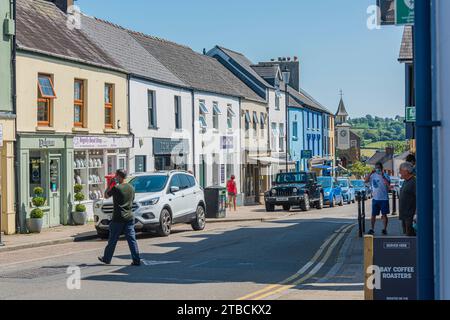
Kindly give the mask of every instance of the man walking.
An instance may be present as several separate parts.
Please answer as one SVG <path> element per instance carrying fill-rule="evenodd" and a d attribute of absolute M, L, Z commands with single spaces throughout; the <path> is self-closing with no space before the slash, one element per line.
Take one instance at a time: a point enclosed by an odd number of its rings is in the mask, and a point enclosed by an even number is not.
<path fill-rule="evenodd" d="M 399 217 L 402 222 L 404 234 L 409 237 L 413 237 L 417 235 L 416 234 L 413 226 L 414 222 L 414 217 L 416 213 L 416 179 L 414 175 L 414 168 L 412 164 L 407 162 L 400 165 L 400 174 L 402 179 L 404 179 L 404 183 L 400 191 L 399 209 L 400 213 Z"/>
<path fill-rule="evenodd" d="M 388 214 L 390 213 L 389 198 L 390 179 L 388 175 L 384 173 L 383 168 L 383 164 L 379 162 L 376 164 L 375 169 L 366 179 L 366 183 L 370 183 L 372 187 L 373 191 L 372 212 L 371 225 L 371 229 L 368 234 L 372 235 L 375 234 L 375 226 L 377 217 L 381 214 L 384 227 L 382 234 L 387 236 L 388 220 Z"/>
<path fill-rule="evenodd" d="M 124 233 L 129 246 L 133 262 L 132 263 L 133 266 L 138 266 L 141 264 L 134 226 L 134 215 L 132 209 L 133 203 L 135 196 L 135 192 L 132 186 L 125 182 L 127 175 L 124 170 L 117 170 L 115 178 L 111 182 L 105 194 L 106 199 L 112 197 L 114 206 L 113 217 L 109 227 L 109 240 L 104 252 L 104 256 L 97 258 L 103 263 L 110 264 L 118 241 L 122 233 Z"/>

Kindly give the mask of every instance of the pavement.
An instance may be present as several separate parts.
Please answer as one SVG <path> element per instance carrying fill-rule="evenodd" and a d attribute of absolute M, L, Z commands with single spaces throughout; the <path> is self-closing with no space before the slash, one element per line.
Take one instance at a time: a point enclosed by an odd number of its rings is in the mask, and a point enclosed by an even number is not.
<path fill-rule="evenodd" d="M 208 223 L 205 231 L 195 232 L 189 226 L 181 225 L 175 227 L 170 237 L 162 238 L 151 235 L 140 235 L 138 240 L 144 264 L 139 268 L 131 267 L 128 247 L 126 241 L 119 242 L 112 265 L 106 266 L 98 263 L 96 257 L 103 252 L 105 241 L 96 239 L 79 242 L 62 243 L 35 248 L 28 248 L 0 253 L 0 299 L 41 299 L 44 291 L 46 299 L 57 300 L 65 299 L 162 300 L 301 300 L 342 300 L 363 299 L 363 270 L 362 239 L 357 237 L 356 216 L 356 205 L 303 212 L 299 210 L 288 212 L 279 211 L 265 216 L 262 207 L 247 207 L 246 219 L 250 216 L 256 220 L 236 220 L 243 212 L 228 215 L 230 220 L 220 223 Z M 389 230 L 392 236 L 401 231 L 397 220 L 393 219 Z M 381 234 L 381 225 L 378 221 L 377 234 Z M 73 280 L 79 275 L 79 282 Z"/>
<path fill-rule="evenodd" d="M 39 234 L 21 234 L 2 236 L 3 247 L 0 247 L 0 252 L 12 251 L 29 248 L 33 248 L 52 245 L 96 239 L 97 235 L 94 223 L 89 223 L 84 226 L 62 226 L 46 229 Z M 226 218 L 216 219 L 207 218 L 207 223 L 245 222 L 258 221 L 268 221 L 281 218 L 284 218 L 296 213 L 279 211 L 268 214 L 262 206 L 250 206 L 248 207 L 239 207 L 237 211 L 228 212 Z"/>

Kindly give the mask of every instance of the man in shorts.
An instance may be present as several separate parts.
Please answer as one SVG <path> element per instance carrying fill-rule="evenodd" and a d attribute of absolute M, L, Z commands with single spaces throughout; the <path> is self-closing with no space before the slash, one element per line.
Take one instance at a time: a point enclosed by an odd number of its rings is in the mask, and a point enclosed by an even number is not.
<path fill-rule="evenodd" d="M 375 226 L 377 218 L 381 213 L 384 227 L 382 233 L 383 235 L 387 235 L 388 221 L 388 214 L 390 213 L 389 198 L 389 191 L 391 182 L 389 177 L 383 170 L 383 163 L 377 163 L 374 170 L 366 179 L 366 183 L 370 183 L 372 187 L 373 192 L 372 213 L 371 224 L 371 228 L 369 231 L 370 236 L 375 234 Z"/>

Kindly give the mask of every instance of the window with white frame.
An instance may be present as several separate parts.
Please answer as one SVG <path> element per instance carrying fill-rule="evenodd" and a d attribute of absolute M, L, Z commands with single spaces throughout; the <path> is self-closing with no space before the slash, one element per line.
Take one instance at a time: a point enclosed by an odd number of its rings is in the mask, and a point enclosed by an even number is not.
<path fill-rule="evenodd" d="M 260 114 L 260 127 L 261 137 L 263 138 L 265 135 L 265 125 L 266 119 L 265 119 L 266 117 L 264 113 L 262 111 Z"/>
<path fill-rule="evenodd" d="M 253 127 L 255 138 L 257 135 L 257 128 L 259 120 L 258 117 L 257 112 L 254 111 L 253 114 Z"/>
<path fill-rule="evenodd" d="M 182 116 L 181 97 L 179 96 L 175 96 L 174 98 L 174 102 L 175 120 L 175 128 L 178 129 L 182 129 Z"/>
<path fill-rule="evenodd" d="M 156 112 L 156 105 L 155 92 L 151 90 L 148 90 L 148 124 L 149 128 L 155 128 L 157 127 Z"/>
<path fill-rule="evenodd" d="M 232 105 L 229 104 L 227 108 L 227 125 L 228 129 L 232 129 L 233 127 L 233 119 L 236 115 L 232 108 Z"/>
<path fill-rule="evenodd" d="M 277 150 L 277 146 L 278 132 L 278 127 L 276 123 L 272 123 L 271 126 L 272 131 L 271 134 L 271 149 L 273 150 Z"/>
<path fill-rule="evenodd" d="M 217 130 L 219 129 L 219 116 L 222 114 L 218 104 L 218 102 L 213 102 L 213 128 Z"/>
<path fill-rule="evenodd" d="M 247 109 L 245 112 L 245 138 L 249 138 L 249 132 L 251 120 L 250 113 Z"/>
<path fill-rule="evenodd" d="M 279 148 L 280 152 L 284 152 L 285 151 L 284 141 L 285 135 L 284 128 L 284 124 L 280 123 L 279 126 Z"/>
<path fill-rule="evenodd" d="M 204 100 L 200 100 L 199 103 L 199 119 L 200 127 L 204 132 L 207 128 L 206 116 L 209 112 L 206 106 L 206 104 Z"/>

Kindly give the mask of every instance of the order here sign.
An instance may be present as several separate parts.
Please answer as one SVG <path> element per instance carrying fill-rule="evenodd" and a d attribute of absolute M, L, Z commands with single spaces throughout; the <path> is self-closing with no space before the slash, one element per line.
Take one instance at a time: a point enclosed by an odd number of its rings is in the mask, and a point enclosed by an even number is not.
<path fill-rule="evenodd" d="M 375 281 L 380 283 L 375 287 L 373 293 L 374 300 L 417 300 L 417 287 L 416 238 L 402 237 L 381 237 L 373 239 L 373 262 L 375 272 L 380 273 L 375 277 Z"/>

